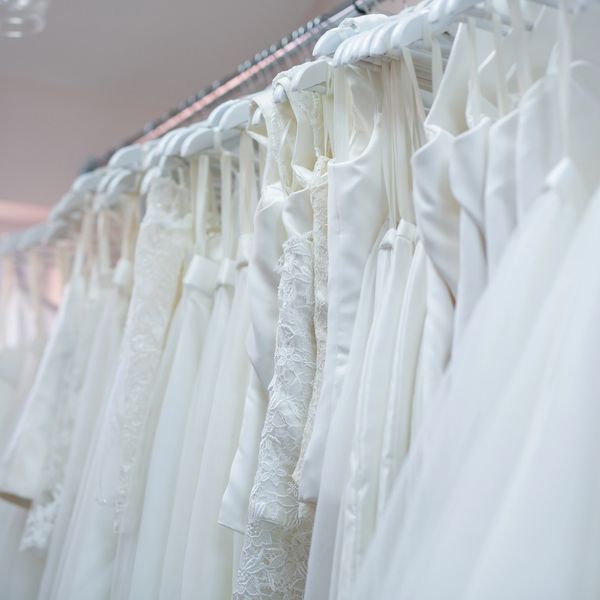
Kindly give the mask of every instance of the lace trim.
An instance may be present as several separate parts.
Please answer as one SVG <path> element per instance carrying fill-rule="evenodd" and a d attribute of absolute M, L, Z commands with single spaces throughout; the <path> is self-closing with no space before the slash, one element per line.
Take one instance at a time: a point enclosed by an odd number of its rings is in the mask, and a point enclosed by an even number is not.
<path fill-rule="evenodd" d="M 315 156 L 320 157 L 325 154 L 324 141 L 324 129 L 323 106 L 322 95 L 316 92 L 308 91 L 299 91 L 294 94 L 299 97 L 298 101 L 293 103 L 294 109 L 300 111 L 310 125 L 312 132 Z"/>
<path fill-rule="evenodd" d="M 169 192 L 168 198 L 154 192 L 149 199 L 149 207 L 141 226 L 136 247 L 134 274 L 135 281 L 122 344 L 118 370 L 110 399 L 113 412 L 111 435 L 115 462 L 108 466 L 109 477 L 113 467 L 117 469 L 116 480 L 108 482 L 109 489 L 101 490 L 100 503 L 113 505 L 115 511 L 114 530 L 120 532 L 124 513 L 128 507 L 130 483 L 137 467 L 139 450 L 152 397 L 152 388 L 159 365 L 178 290 L 185 259 L 192 246 L 192 218 L 189 214 L 181 218 L 183 197 L 169 186 L 164 193 Z"/>
<path fill-rule="evenodd" d="M 310 187 L 310 197 L 313 211 L 314 279 L 314 295 L 315 299 L 314 318 L 314 325 L 316 340 L 316 368 L 311 397 L 307 411 L 307 416 L 298 461 L 293 474 L 294 480 L 298 486 L 301 479 L 305 454 L 313 432 L 315 416 L 321 391 L 325 361 L 327 332 L 328 294 L 328 249 L 327 226 L 327 207 L 328 185 L 327 176 L 328 158 L 323 156 L 317 160 L 314 172 L 314 177 Z M 301 511 L 308 510 L 307 505 L 301 503 Z"/>
<path fill-rule="evenodd" d="M 298 460 L 308 405 L 311 397 L 315 370 L 316 345 L 313 324 L 314 301 L 312 233 L 285 241 L 279 268 L 281 277 L 278 294 L 279 314 L 276 343 L 274 376 L 270 388 L 270 399 L 261 439 L 257 472 L 250 498 L 248 528 L 240 558 L 240 565 L 233 598 L 239 600 L 243 598 L 272 598 L 301 599 L 303 595 L 313 519 L 302 519 L 299 512 L 298 489 L 292 474 Z"/>
<path fill-rule="evenodd" d="M 290 137 L 289 126 L 284 123 L 282 111 L 286 110 L 291 111 L 290 107 L 279 105 L 270 113 L 269 148 L 268 148 L 270 157 L 277 166 L 279 177 L 284 190 L 288 192 L 291 191 L 293 178 L 291 167 L 292 150 L 290 146 Z"/>

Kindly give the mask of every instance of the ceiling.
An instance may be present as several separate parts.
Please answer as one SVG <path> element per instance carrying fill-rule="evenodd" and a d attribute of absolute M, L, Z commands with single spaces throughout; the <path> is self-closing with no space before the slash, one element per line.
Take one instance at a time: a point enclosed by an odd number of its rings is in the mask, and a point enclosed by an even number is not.
<path fill-rule="evenodd" d="M 144 124 L 234 69 L 237 65 L 312 18 L 339 6 L 340 0 L 134 0 L 50 0 L 47 28 L 41 34 L 20 40 L 0 38 L 0 201 L 51 205 L 57 201 L 88 158 L 100 154 L 142 128 Z"/>
<path fill-rule="evenodd" d="M 47 28 L 41 35 L 19 40 L 0 39 L 0 74 L 26 78 L 63 86 L 98 91 L 115 90 L 143 100 L 147 96 L 167 108 L 232 70 L 241 62 L 312 18 L 339 5 L 341 0 L 168 0 L 51 0 Z"/>

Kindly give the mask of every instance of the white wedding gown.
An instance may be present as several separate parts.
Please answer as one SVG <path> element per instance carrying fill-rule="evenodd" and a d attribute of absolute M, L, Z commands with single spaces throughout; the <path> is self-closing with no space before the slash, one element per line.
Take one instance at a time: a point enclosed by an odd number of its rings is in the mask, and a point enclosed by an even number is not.
<path fill-rule="evenodd" d="M 90 241 L 93 217 L 89 214 L 82 227 L 71 278 L 67 287 L 56 319 L 33 383 L 16 419 L 11 425 L 11 434 L 0 458 L 0 490 L 18 497 L 31 500 L 36 496 L 42 484 L 44 470 L 50 449 L 56 412 L 60 410 L 67 388 L 73 362 L 82 358 L 74 358 L 79 331 L 87 300 L 85 277 L 83 272 L 85 253 Z"/>
<path fill-rule="evenodd" d="M 317 502 L 308 567 L 305 598 L 309 600 L 327 597 L 334 553 L 339 507 L 345 479 L 353 429 L 357 381 L 356 377 L 360 372 L 374 304 L 372 285 L 375 279 L 377 248 L 381 248 L 382 228 L 389 229 L 386 220 L 386 199 L 383 185 L 381 111 L 377 99 L 381 84 L 378 74 L 349 67 L 334 74 L 334 95 L 343 98 L 352 90 L 347 102 L 334 107 L 334 159 L 329 162 L 328 226 L 329 236 L 329 302 L 326 356 L 321 396 L 318 404 L 312 436 L 306 451 L 299 491 L 301 500 Z"/>
<path fill-rule="evenodd" d="M 279 312 L 276 335 L 274 376 L 269 387 L 269 401 L 261 437 L 257 469 L 249 500 L 248 519 L 233 598 L 302 598 L 303 594 L 312 526 L 312 514 L 301 514 L 297 488 L 293 476 L 298 461 L 311 398 L 316 367 L 316 344 L 314 332 L 314 311 L 313 218 L 310 191 L 305 180 L 295 174 L 302 169 L 312 172 L 316 158 L 314 132 L 309 115 L 316 98 L 309 92 L 291 92 L 287 73 L 282 73 L 277 80 L 285 87 L 289 105 L 277 115 L 288 139 L 281 140 L 293 146 L 290 165 L 293 173 L 289 195 L 284 204 L 282 218 L 288 235 L 279 266 L 280 280 L 278 292 Z M 290 181 L 282 171 L 282 180 Z M 278 556 L 276 563 L 271 559 Z"/>
<path fill-rule="evenodd" d="M 396 365 L 394 352 L 400 329 L 402 311 L 410 309 L 403 300 L 412 301 L 411 290 L 407 287 L 417 236 L 417 226 L 409 220 L 414 218 L 410 186 L 407 176 L 414 143 L 420 144 L 422 134 L 413 141 L 410 133 L 422 130 L 423 111 L 417 109 L 415 99 L 420 100 L 416 79 L 410 76 L 413 66 L 404 58 L 382 70 L 384 105 L 382 116 L 382 129 L 394 131 L 393 143 L 385 151 L 383 162 L 389 213 L 392 226 L 384 236 L 378 261 L 376 297 L 376 308 L 364 354 L 361 378 L 358 393 L 351 451 L 347 460 L 348 472 L 337 525 L 336 542 L 329 598 L 347 598 L 351 591 L 357 571 L 378 521 L 380 463 L 383 450 L 383 434 L 389 412 L 397 400 L 391 397 L 391 381 Z M 400 93 L 403 99 L 403 111 L 399 112 L 396 105 Z M 418 339 L 414 348 L 406 350 L 418 355 L 419 343 Z"/>
<path fill-rule="evenodd" d="M 250 373 L 250 364 L 245 345 L 250 319 L 247 291 L 247 269 L 252 247 L 252 215 L 255 209 L 254 182 L 238 176 L 235 197 L 231 198 L 233 211 L 223 213 L 223 226 L 234 234 L 239 231 L 234 268 L 234 292 L 229 319 L 222 335 L 226 349 L 219 364 L 207 425 L 207 432 L 201 455 L 191 515 L 188 525 L 187 543 L 183 568 L 182 599 L 230 597 L 239 549 L 239 535 L 218 523 L 219 510 L 229 477 L 230 467 L 234 457 L 240 432 L 243 409 Z M 240 155 L 240 173 L 248 173 L 248 162 L 254 163 L 251 155 Z M 225 208 L 229 200 L 222 190 L 221 200 Z"/>
<path fill-rule="evenodd" d="M 250 319 L 249 332 L 246 346 L 252 367 L 245 402 L 237 450 L 231 465 L 227 487 L 223 495 L 218 519 L 219 523 L 243 535 L 246 531 L 249 500 L 257 467 L 260 441 L 268 403 L 268 384 L 273 374 L 274 364 L 275 333 L 278 318 L 277 293 L 280 277 L 277 267 L 282 251 L 282 246 L 287 234 L 283 226 L 282 215 L 284 196 L 274 156 L 275 146 L 272 142 L 269 146 L 267 131 L 273 126 L 272 114 L 275 110 L 271 90 L 255 96 L 252 113 L 261 112 L 264 118 L 259 121 L 260 125 L 253 125 L 249 133 L 267 152 L 261 190 L 261 196 L 254 214 L 254 231 L 253 246 L 247 270 L 247 284 Z"/>
<path fill-rule="evenodd" d="M 598 112 L 598 86 L 588 66 L 571 67 L 569 122 L 574 138 L 579 141 L 570 149 L 586 183 L 578 183 L 578 177 L 568 163 L 561 163 L 547 180 L 547 190 L 536 200 L 532 199 L 519 227 L 508 246 L 495 275 L 476 310 L 438 395 L 438 402 L 400 477 L 382 527 L 376 539 L 361 578 L 355 598 L 371 597 L 374 592 L 380 597 L 435 598 L 443 588 L 445 597 L 464 598 L 474 564 L 482 549 L 482 535 L 489 533 L 490 517 L 500 495 L 495 483 L 500 473 L 481 457 L 478 447 L 484 448 L 488 437 L 484 425 L 494 408 L 511 390 L 511 379 L 539 313 L 564 259 L 564 254 L 576 230 L 586 203 L 585 187 L 596 188 L 593 141 L 598 134 L 590 130 L 589 115 Z M 543 94 L 548 85 L 558 85 L 557 77 L 550 77 L 532 88 L 530 94 L 542 109 L 557 96 L 556 92 Z M 523 139 L 523 143 L 536 144 L 539 136 L 546 135 L 546 148 L 557 148 L 557 127 L 549 131 L 545 120 L 538 122 L 539 129 Z M 527 180 L 527 189 L 537 189 L 535 175 L 552 169 L 552 155 L 539 153 Z M 467 492 L 468 474 L 474 465 L 485 465 L 487 476 L 480 470 L 476 481 L 472 479 Z M 493 448 L 499 461 L 503 456 L 507 437 Z M 538 381 L 535 369 L 528 380 Z M 537 346 L 537 353 L 544 355 L 543 346 Z M 555 113 L 554 123 L 560 122 L 560 114 Z M 537 393 L 530 393 L 530 400 L 538 397 Z M 488 361 L 493 352 L 495 361 Z"/>
<path fill-rule="evenodd" d="M 154 182 L 147 200 L 147 210 L 141 225 L 136 247 L 134 266 L 134 285 L 113 385 L 95 432 L 84 470 L 85 475 L 80 485 L 54 582 L 51 598 L 105 598 L 109 595 L 117 546 L 115 527 L 120 527 L 129 491 L 131 473 L 136 461 L 140 434 L 147 414 L 148 404 L 177 298 L 182 267 L 191 242 L 191 220 L 187 214 L 187 194 L 168 179 L 159 179 Z"/>
<path fill-rule="evenodd" d="M 50 597 L 80 483 L 85 474 L 86 457 L 97 421 L 102 415 L 104 403 L 111 386 L 117 366 L 117 361 L 128 309 L 133 278 L 133 268 L 131 262 L 125 258 L 121 258 L 115 269 L 112 289 L 98 322 L 97 335 L 90 353 L 89 362 L 80 396 L 78 410 L 75 422 L 70 454 L 65 469 L 64 483 L 60 507 L 57 514 L 47 553 L 42 581 L 39 594 L 40 599 Z"/>

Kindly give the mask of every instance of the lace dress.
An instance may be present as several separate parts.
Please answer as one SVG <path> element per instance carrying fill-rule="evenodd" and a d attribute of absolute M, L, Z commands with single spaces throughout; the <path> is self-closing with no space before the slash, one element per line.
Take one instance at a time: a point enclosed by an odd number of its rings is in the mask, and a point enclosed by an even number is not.
<path fill-rule="evenodd" d="M 184 440 L 183 436 L 194 396 L 194 385 L 202 354 L 211 314 L 219 267 L 217 263 L 203 255 L 206 246 L 204 218 L 209 180 L 207 157 L 201 157 L 196 197 L 196 209 L 198 216 L 196 224 L 196 253 L 186 271 L 182 300 L 183 310 L 182 325 L 163 397 L 157 399 L 157 420 L 155 433 L 148 431 L 148 443 L 152 445 L 149 455 L 147 478 L 137 487 L 143 488 L 139 509 L 139 533 L 133 532 L 134 555 L 121 568 L 121 597 L 144 598 L 148 600 L 159 597 L 160 581 L 176 488 L 178 471 Z"/>
<path fill-rule="evenodd" d="M 30 510 L 21 543 L 21 549 L 34 548 L 43 549 L 47 547 L 62 500 L 67 465 L 73 434 L 75 420 L 88 362 L 101 314 L 107 298 L 106 282 L 100 282 L 94 277 L 90 285 L 85 304 L 82 308 L 80 325 L 72 359 L 70 362 L 64 388 L 61 395 L 60 402 L 56 408 L 55 421 L 39 488 Z"/>
<path fill-rule="evenodd" d="M 32 499 L 36 496 L 42 478 L 54 422 L 54 416 L 67 384 L 68 370 L 74 355 L 80 316 L 86 300 L 83 280 L 78 274 L 74 274 L 67 289 L 52 332 L 50 336 L 32 386 L 16 420 L 0 461 L 0 489 L 4 492 L 23 498 Z"/>
<path fill-rule="evenodd" d="M 97 334 L 90 355 L 82 389 L 80 395 L 69 459 L 65 469 L 64 486 L 59 508 L 49 543 L 42 581 L 39 594 L 41 599 L 48 597 L 52 588 L 78 490 L 81 481 L 90 444 L 96 422 L 100 419 L 117 367 L 118 354 L 126 319 L 132 285 L 133 267 L 130 261 L 122 258 L 116 266 L 112 288 L 98 323 Z"/>
<path fill-rule="evenodd" d="M 147 198 L 147 209 L 138 236 L 134 265 L 134 285 L 114 383 L 109 394 L 105 413 L 100 421 L 85 469 L 66 539 L 51 598 L 81 598 L 102 600 L 109 596 L 117 538 L 114 530 L 120 528 L 122 516 L 127 505 L 131 481 L 138 457 L 138 447 L 148 411 L 153 388 L 179 291 L 182 269 L 191 245 L 191 217 L 187 213 L 187 193 L 169 179 L 157 179 Z"/>
<path fill-rule="evenodd" d="M 303 595 L 312 524 L 312 520 L 300 518 L 297 487 L 292 476 L 299 455 L 301 440 L 314 381 L 316 348 L 313 324 L 314 305 L 312 232 L 286 241 L 280 265 L 279 310 L 275 356 L 275 374 L 269 390 L 270 399 L 260 446 L 258 468 L 251 494 L 247 529 L 233 598 L 237 600 L 253 598 L 270 598 L 301 599 Z"/>

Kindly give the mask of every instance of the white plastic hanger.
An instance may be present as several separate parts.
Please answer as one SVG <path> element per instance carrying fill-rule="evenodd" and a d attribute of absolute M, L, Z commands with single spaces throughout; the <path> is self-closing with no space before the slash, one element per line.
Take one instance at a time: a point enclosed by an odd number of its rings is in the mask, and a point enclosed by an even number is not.
<path fill-rule="evenodd" d="M 22 232 L 17 239 L 17 241 L 15 249 L 19 251 L 23 251 L 41 244 L 45 241 L 47 227 L 45 223 L 33 226 Z"/>
<path fill-rule="evenodd" d="M 207 124 L 212 127 L 217 127 L 223 114 L 238 100 L 229 100 L 222 103 L 212 110 L 207 120 Z"/>
<path fill-rule="evenodd" d="M 72 189 L 68 191 L 52 209 L 49 214 L 49 219 L 51 220 L 60 219 L 68 216 L 69 211 L 77 204 L 82 202 L 83 193 Z"/>
<path fill-rule="evenodd" d="M 150 186 L 153 181 L 160 176 L 161 170 L 159 166 L 153 166 L 145 172 L 142 178 L 140 183 L 139 190 L 140 195 L 145 196 L 149 192 Z"/>
<path fill-rule="evenodd" d="M 400 22 L 396 24 L 391 34 L 389 42 L 391 52 L 395 50 L 399 51 L 423 40 L 424 34 L 424 28 L 425 24 L 428 19 L 428 8 L 419 9 L 416 6 L 416 10 L 407 13 L 406 18 Z"/>
<path fill-rule="evenodd" d="M 62 219 L 57 219 L 51 221 L 47 223 L 46 228 L 44 239 L 44 243 L 49 244 L 68 235 L 70 230 L 69 223 Z"/>
<path fill-rule="evenodd" d="M 313 56 L 318 57 L 333 55 L 342 42 L 360 32 L 371 28 L 385 21 L 387 17 L 381 14 L 370 14 L 344 19 L 339 26 L 324 33 L 317 42 L 313 50 Z"/>
<path fill-rule="evenodd" d="M 220 130 L 225 131 L 233 130 L 242 128 L 246 126 L 249 119 L 251 98 L 242 98 L 233 104 L 223 113 L 218 126 Z"/>
<path fill-rule="evenodd" d="M 111 179 L 108 185 L 107 193 L 111 195 L 134 192 L 137 188 L 138 176 L 136 172 L 126 169 L 118 171 Z"/>
<path fill-rule="evenodd" d="M 333 62 L 335 66 L 354 63 L 360 60 L 367 60 L 375 58 L 370 51 L 371 40 L 378 32 L 385 31 L 396 20 L 403 17 L 404 11 L 399 15 L 369 22 L 370 27 L 363 27 L 357 30 L 355 36 L 349 37 L 341 43 L 335 52 Z"/>
<path fill-rule="evenodd" d="M 106 210 L 112 208 L 120 203 L 122 194 L 133 193 L 137 191 L 138 184 L 140 177 L 139 173 L 125 168 L 110 170 L 101 181 L 98 187 L 94 202 L 94 211 Z"/>
<path fill-rule="evenodd" d="M 209 150 L 215 146 L 215 135 L 220 120 L 224 114 L 236 101 L 234 100 L 229 100 L 216 107 L 210 114 L 205 123 L 199 124 L 193 128 L 191 133 L 186 137 L 181 146 L 180 152 L 183 157 L 188 158 Z"/>
<path fill-rule="evenodd" d="M 203 123 L 193 129 L 192 133 L 187 136 L 183 143 L 180 151 L 182 156 L 188 158 L 204 152 L 214 146 L 214 132 L 213 127 L 209 126 L 208 123 Z"/>
<path fill-rule="evenodd" d="M 95 191 L 100 194 L 107 192 L 111 179 L 116 176 L 117 170 L 110 169 L 105 172 L 103 177 L 100 181 Z"/>
<path fill-rule="evenodd" d="M 142 161 L 142 170 L 145 171 L 149 169 L 157 164 L 159 159 L 159 140 L 152 140 L 145 145 L 144 153 L 144 157 Z"/>
<path fill-rule="evenodd" d="M 285 87 L 282 82 L 284 79 L 289 82 L 289 77 L 288 72 L 283 72 L 276 77 L 273 82 L 273 99 L 274 103 L 278 104 L 282 104 L 288 102 L 287 93 Z"/>
<path fill-rule="evenodd" d="M 73 191 L 84 193 L 89 192 L 95 192 L 98 188 L 100 183 L 108 172 L 107 168 L 102 167 L 91 172 L 83 174 L 76 178 L 71 187 Z"/>
<path fill-rule="evenodd" d="M 165 156 L 180 156 L 180 154 L 183 143 L 188 136 L 191 128 L 189 126 L 177 129 L 173 131 L 166 146 L 164 153 Z"/>
<path fill-rule="evenodd" d="M 108 166 L 115 169 L 120 168 L 126 168 L 132 170 L 140 170 L 142 166 L 143 154 L 143 147 L 139 144 L 135 144 L 123 147 L 116 151 L 111 157 L 108 163 Z"/>
<path fill-rule="evenodd" d="M 488 11 L 484 5 L 483 0 L 441 0 L 432 5 L 429 15 L 429 21 L 432 26 L 434 32 L 438 33 L 442 31 L 458 21 L 466 22 L 468 18 L 472 17 L 477 28 L 493 31 L 492 14 Z M 509 16 L 499 12 L 500 22 L 505 26 L 511 26 L 512 22 Z M 526 30 L 532 30 L 533 24 L 529 22 L 524 22 L 523 25 Z M 555 0 L 532 0 L 532 1 L 545 4 L 551 3 Z"/>
<path fill-rule="evenodd" d="M 305 63 L 292 69 L 291 88 L 295 91 L 312 90 L 314 91 L 325 92 L 325 85 L 329 78 L 331 67 L 329 57 L 323 57 L 314 61 Z"/>
<path fill-rule="evenodd" d="M 389 18 L 386 22 L 364 34 L 364 40 L 360 49 L 360 56 L 370 57 L 376 59 L 384 56 L 389 47 L 389 38 L 397 22 L 403 18 L 403 12 Z"/>
<path fill-rule="evenodd" d="M 180 132 L 180 128 L 169 131 L 166 133 L 159 139 L 157 149 L 157 153 L 159 157 L 166 155 L 166 151 L 169 144 L 173 138 Z"/>
<path fill-rule="evenodd" d="M 180 155 L 187 158 L 209 151 L 217 146 L 217 135 L 222 143 L 229 141 L 239 136 L 239 130 L 247 124 L 249 117 L 250 98 L 243 98 L 224 102 L 213 110 L 205 122 L 194 127 L 181 143 Z"/>

